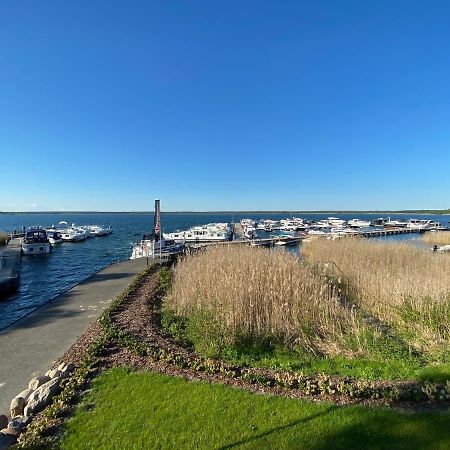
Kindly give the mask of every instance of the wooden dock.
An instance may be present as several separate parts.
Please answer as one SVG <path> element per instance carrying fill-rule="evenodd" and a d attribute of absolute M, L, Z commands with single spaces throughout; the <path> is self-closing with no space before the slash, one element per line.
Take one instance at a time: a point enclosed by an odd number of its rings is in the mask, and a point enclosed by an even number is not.
<path fill-rule="evenodd" d="M 361 231 L 356 235 L 369 238 L 370 237 L 376 237 L 396 235 L 405 234 L 419 233 L 423 233 L 427 230 L 421 229 L 416 229 L 401 227 L 395 227 L 391 228 L 386 228 L 374 230 Z"/>
<path fill-rule="evenodd" d="M 17 290 L 19 283 L 19 279 L 21 260 L 21 240 L 18 238 L 12 238 L 5 248 L 0 254 L 0 299 L 6 297 Z"/>

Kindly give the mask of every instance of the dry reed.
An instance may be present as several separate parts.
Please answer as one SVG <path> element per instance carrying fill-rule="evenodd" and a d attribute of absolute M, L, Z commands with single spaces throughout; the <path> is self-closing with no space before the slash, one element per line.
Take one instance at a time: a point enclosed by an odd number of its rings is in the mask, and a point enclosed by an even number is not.
<path fill-rule="evenodd" d="M 0 246 L 4 246 L 6 245 L 8 236 L 4 233 L 0 231 Z"/>
<path fill-rule="evenodd" d="M 434 254 L 428 249 L 422 249 L 408 243 L 385 243 L 369 241 L 356 238 L 347 238 L 335 241 L 319 240 L 310 242 L 303 247 L 303 255 L 310 262 L 331 260 L 341 269 L 352 300 L 370 313 L 401 332 L 411 340 L 411 344 L 422 350 L 432 351 L 437 346 L 442 349 L 447 346 L 450 338 L 450 254 Z"/>
<path fill-rule="evenodd" d="M 206 251 L 184 259 L 175 266 L 172 289 L 166 300 L 166 307 L 181 315 L 188 316 L 200 311 L 207 311 L 224 327 L 230 344 L 239 336 L 250 337 L 254 339 L 275 337 L 287 346 L 301 348 L 307 351 L 329 355 L 362 353 L 364 344 L 360 340 L 359 324 L 353 311 L 341 305 L 337 287 L 326 277 L 302 263 L 295 256 L 291 254 L 247 247 L 228 246 L 224 248 L 211 248 Z"/>
<path fill-rule="evenodd" d="M 449 245 L 450 243 L 450 232 L 442 231 L 440 232 L 430 232 L 424 233 L 421 237 L 422 240 L 427 243 L 434 245 Z"/>

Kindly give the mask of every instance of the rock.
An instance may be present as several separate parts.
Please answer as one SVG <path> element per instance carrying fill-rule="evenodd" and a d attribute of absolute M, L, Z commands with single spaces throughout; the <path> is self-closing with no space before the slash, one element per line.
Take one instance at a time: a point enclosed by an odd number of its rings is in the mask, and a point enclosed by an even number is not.
<path fill-rule="evenodd" d="M 40 387 L 42 385 L 46 383 L 50 380 L 50 377 L 46 376 L 40 376 L 38 377 L 34 377 L 34 378 L 30 380 L 29 385 L 28 384 L 29 389 L 33 390 L 33 391 Z"/>
<path fill-rule="evenodd" d="M 22 397 L 27 403 L 28 399 L 33 391 L 33 390 L 28 388 L 19 393 L 16 397 Z"/>
<path fill-rule="evenodd" d="M 10 408 L 10 413 L 12 418 L 23 415 L 24 409 L 26 403 L 23 397 L 17 396 L 11 401 Z"/>
<path fill-rule="evenodd" d="M 62 379 L 54 378 L 41 386 L 33 392 L 28 400 L 27 404 L 24 411 L 24 415 L 28 417 L 30 414 L 34 414 L 41 411 L 43 409 L 49 404 L 50 400 L 59 390 L 59 384 Z"/>
<path fill-rule="evenodd" d="M 5 428 L 7 429 L 2 429 L 1 432 L 3 434 L 12 436 L 17 437 L 20 433 L 19 431 L 13 428 Z"/>
<path fill-rule="evenodd" d="M 60 377 L 63 372 L 60 370 L 56 368 L 56 369 L 49 370 L 46 374 L 50 379 L 58 377 Z"/>
<path fill-rule="evenodd" d="M 9 421 L 7 425 L 7 428 L 13 428 L 19 431 L 22 431 L 30 422 L 32 417 L 18 416 Z"/>
<path fill-rule="evenodd" d="M 16 443 L 16 437 L 8 434 L 3 433 L 3 429 L 1 432 L 0 430 L 0 450 L 3 450 L 8 448 L 14 444 Z"/>
<path fill-rule="evenodd" d="M 0 415 L 0 430 L 6 428 L 7 428 L 8 424 L 8 419 L 6 415 Z"/>
<path fill-rule="evenodd" d="M 75 367 L 73 364 L 69 363 L 70 364 L 62 363 L 58 366 L 58 369 L 62 372 L 67 372 L 69 373 L 73 371 Z"/>

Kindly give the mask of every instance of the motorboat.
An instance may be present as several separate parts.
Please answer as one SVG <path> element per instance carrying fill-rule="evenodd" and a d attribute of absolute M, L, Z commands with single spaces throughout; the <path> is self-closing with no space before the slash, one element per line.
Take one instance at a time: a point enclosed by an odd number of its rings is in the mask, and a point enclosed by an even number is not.
<path fill-rule="evenodd" d="M 440 222 L 430 220 L 422 219 L 411 219 L 407 222 L 406 227 L 410 229 L 427 230 L 436 230 L 442 228 Z"/>
<path fill-rule="evenodd" d="M 300 236 L 297 236 L 293 233 L 279 233 L 281 234 L 271 236 L 274 240 L 274 245 L 279 246 L 293 246 L 297 245 L 300 241 Z"/>
<path fill-rule="evenodd" d="M 160 214 L 160 200 L 155 200 L 155 208 L 154 223 L 152 233 L 148 236 L 144 235 L 142 240 L 132 246 L 132 253 L 130 259 L 136 259 L 144 257 L 157 258 L 163 256 L 180 254 L 184 252 L 185 248 L 185 242 L 177 242 L 173 239 L 162 237 Z"/>
<path fill-rule="evenodd" d="M 195 226 L 185 231 L 179 231 L 171 233 L 163 233 L 163 238 L 167 240 L 173 240 L 177 242 L 224 242 L 232 239 L 232 230 L 228 223 L 211 223 L 201 226 Z"/>
<path fill-rule="evenodd" d="M 326 235 L 328 233 L 322 229 L 318 229 L 312 228 L 307 231 L 308 236 L 309 235 L 313 235 L 318 236 Z"/>
<path fill-rule="evenodd" d="M 369 227 L 371 223 L 371 222 L 367 220 L 358 219 L 354 218 L 356 219 L 352 219 L 347 222 L 348 226 L 354 228 L 360 228 Z"/>
<path fill-rule="evenodd" d="M 244 230 L 244 237 L 248 239 L 253 239 L 257 238 L 256 228 L 251 226 L 246 226 L 248 227 L 244 227 L 243 232 Z"/>
<path fill-rule="evenodd" d="M 31 255 L 46 254 L 50 253 L 51 249 L 51 245 L 48 239 L 47 235 L 46 230 L 36 227 L 35 228 L 31 228 L 26 231 L 23 239 L 21 248 L 24 255 Z"/>
<path fill-rule="evenodd" d="M 57 228 L 53 226 L 49 231 L 55 231 L 60 233 L 62 238 L 64 242 L 77 242 L 82 241 L 86 239 L 86 231 L 80 227 L 77 227 L 74 223 L 69 227 L 67 221 L 60 221 Z"/>
<path fill-rule="evenodd" d="M 256 226 L 256 228 L 263 231 L 270 232 L 275 231 L 280 229 L 280 222 L 276 220 L 268 219 L 262 219 Z"/>
<path fill-rule="evenodd" d="M 336 217 L 328 217 L 327 220 L 329 226 L 336 227 L 343 227 L 346 223 L 346 221 L 342 219 L 340 219 Z"/>
<path fill-rule="evenodd" d="M 245 218 L 240 220 L 240 225 L 241 223 L 242 228 L 249 227 L 256 227 L 256 221 L 252 219 L 248 218 Z"/>
<path fill-rule="evenodd" d="M 391 220 L 389 217 L 388 220 L 382 225 L 385 227 L 392 227 L 403 228 L 407 226 L 407 222 L 399 220 Z"/>
<path fill-rule="evenodd" d="M 389 220 L 385 218 L 376 218 L 378 219 L 374 219 L 370 224 L 370 226 L 384 226 L 384 224 Z"/>
<path fill-rule="evenodd" d="M 185 244 L 169 239 L 164 239 L 156 240 L 151 238 L 149 239 L 143 239 L 138 243 L 133 245 L 132 250 L 132 254 L 130 259 L 136 259 L 144 257 L 155 258 L 165 255 L 171 255 L 180 254 L 184 252 L 185 248 Z"/>
<path fill-rule="evenodd" d="M 57 231 L 47 230 L 46 231 L 48 240 L 52 246 L 59 244 L 63 242 L 63 239 L 61 233 Z"/>
<path fill-rule="evenodd" d="M 113 230 L 110 225 L 108 228 L 104 228 L 98 225 L 88 225 L 81 227 L 84 229 L 93 237 L 102 236 L 106 236 L 110 235 L 113 231 Z"/>

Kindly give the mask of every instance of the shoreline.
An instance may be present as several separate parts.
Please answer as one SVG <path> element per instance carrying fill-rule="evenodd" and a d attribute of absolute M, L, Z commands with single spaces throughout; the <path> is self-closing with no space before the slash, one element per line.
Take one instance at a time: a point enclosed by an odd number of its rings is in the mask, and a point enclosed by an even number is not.
<path fill-rule="evenodd" d="M 4 329 L 0 331 L 0 361 L 0 414 L 8 411 L 11 399 L 19 392 L 26 388 L 28 381 L 36 375 L 43 375 L 53 364 L 78 338 L 89 325 L 97 319 L 103 310 L 119 293 L 123 291 L 146 266 L 146 257 L 113 264 L 92 275 L 79 283 L 64 293 L 60 294 L 47 303 L 42 305 Z"/>

